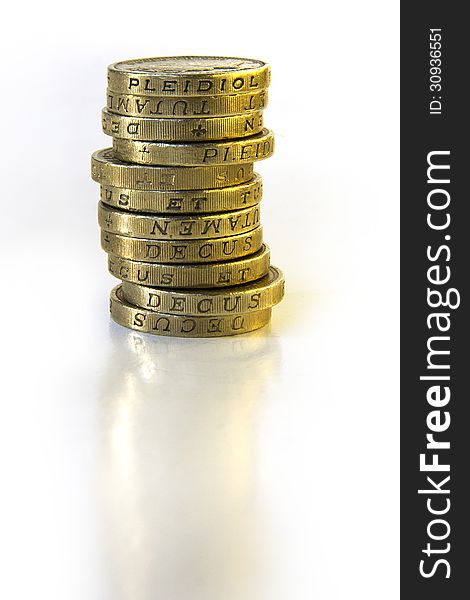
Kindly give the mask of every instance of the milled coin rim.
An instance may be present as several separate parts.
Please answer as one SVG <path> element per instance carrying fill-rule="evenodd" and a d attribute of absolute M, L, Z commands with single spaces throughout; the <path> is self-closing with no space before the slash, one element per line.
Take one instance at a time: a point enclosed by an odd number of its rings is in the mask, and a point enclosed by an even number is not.
<path fill-rule="evenodd" d="M 98 204 L 98 222 L 101 228 L 106 231 L 128 237 L 152 240 L 202 240 L 222 238 L 249 232 L 257 228 L 260 224 L 260 203 L 237 210 L 218 213 L 205 213 L 186 215 L 163 215 L 147 213 L 124 211 L 106 204 L 101 201 Z M 191 224 L 191 233 L 180 232 L 185 224 Z M 217 222 L 222 232 L 218 233 L 213 226 Z M 243 223 L 243 218 L 252 218 L 251 222 Z M 165 223 L 167 234 L 160 233 Z M 150 229 L 155 229 L 155 234 L 151 234 Z M 233 226 L 233 219 L 236 219 L 235 226 Z M 204 226 L 208 230 L 203 232 Z M 236 229 L 241 226 L 244 229 Z"/>
<path fill-rule="evenodd" d="M 271 157 L 274 152 L 275 137 L 273 131 L 265 127 L 259 132 L 248 137 L 208 141 L 176 142 L 172 143 L 163 141 L 143 141 L 113 137 L 113 151 L 122 160 L 134 165 L 163 166 L 167 165 L 188 166 L 220 166 L 251 164 Z M 256 156 L 243 156 L 245 148 L 256 148 Z M 264 155 L 264 147 L 268 142 L 268 151 Z M 259 155 L 259 149 L 263 145 L 263 153 Z"/>
<path fill-rule="evenodd" d="M 263 179 L 259 173 L 254 172 L 252 179 L 246 182 L 222 188 L 183 190 L 156 190 L 134 189 L 106 184 L 100 184 L 100 201 L 113 208 L 134 214 L 138 213 L 172 215 L 190 215 L 213 214 L 239 210 L 260 203 L 263 197 Z M 207 198 L 209 204 L 204 204 L 204 210 L 189 210 L 185 205 L 190 203 L 191 199 Z M 180 199 L 184 206 L 183 210 L 167 205 L 171 199 L 175 201 Z M 106 197 L 107 192 L 115 194 L 117 198 L 124 197 L 122 202 L 117 199 L 112 202 Z M 238 199 L 247 193 L 248 199 L 244 202 Z"/>
<path fill-rule="evenodd" d="M 143 93 L 148 95 L 185 96 L 228 95 L 234 93 L 243 93 L 252 89 L 261 90 L 269 87 L 271 76 L 270 64 L 260 60 L 228 57 L 186 56 L 188 57 L 154 57 L 134 59 L 112 63 L 108 68 L 108 88 L 117 91 Z M 225 66 L 217 66 L 223 61 L 225 61 Z M 181 64 L 185 59 L 187 64 Z"/>
<path fill-rule="evenodd" d="M 184 143 L 222 141 L 237 139 L 244 139 L 258 134 L 265 128 L 263 122 L 263 109 L 255 109 L 238 114 L 221 116 L 173 117 L 164 117 L 158 118 L 146 116 L 138 116 L 117 114 L 104 107 L 101 112 L 102 128 L 103 133 L 115 138 L 142 141 L 172 143 Z M 251 120 L 250 128 L 246 129 L 247 123 Z M 117 130 L 112 129 L 117 125 Z M 129 131 L 133 126 L 134 130 Z"/>
<path fill-rule="evenodd" d="M 255 281 L 262 278 L 269 272 L 270 260 L 270 250 L 267 244 L 263 243 L 260 249 L 252 254 L 232 260 L 207 263 L 190 263 L 186 264 L 172 263 L 151 263 L 143 261 L 136 261 L 120 257 L 108 252 L 108 270 L 110 274 L 118 279 L 155 287 L 182 289 L 183 288 L 199 289 L 216 288 L 225 288 Z M 251 269 L 251 274 L 243 281 L 220 281 L 220 276 L 228 271 L 236 278 L 242 265 L 244 271 Z M 141 270 L 146 272 L 153 281 L 145 279 L 139 279 L 138 275 Z M 171 276 L 171 280 L 165 283 L 161 280 Z M 123 267 L 128 273 L 123 277 Z M 129 277 L 129 272 L 132 268 L 133 274 Z M 155 278 L 160 280 L 154 283 Z"/>
<path fill-rule="evenodd" d="M 185 288 L 174 289 L 143 285 L 128 281 L 122 281 L 122 292 L 124 299 L 132 305 L 154 312 L 172 314 L 185 314 L 195 316 L 200 316 L 206 314 L 222 315 L 229 314 L 246 314 L 273 307 L 282 301 L 285 291 L 285 277 L 280 269 L 271 264 L 268 274 L 260 279 L 243 284 L 214 289 L 215 288 L 201 288 L 197 289 Z M 241 307 L 233 310 L 223 310 L 213 306 L 210 310 L 197 312 L 191 305 L 198 304 L 208 299 L 220 298 L 223 302 L 227 297 L 236 297 L 243 296 Z M 164 305 L 182 297 L 187 297 L 187 304 L 183 310 L 177 312 L 166 306 L 161 309 L 154 306 L 144 305 L 145 299 L 138 298 L 138 294 L 147 295 L 160 295 Z M 250 308 L 243 305 L 244 301 L 252 300 L 252 294 L 266 294 L 267 291 L 269 296 L 261 308 Z"/>
<path fill-rule="evenodd" d="M 168 96 L 163 93 L 154 95 L 142 93 L 128 93 L 121 91 L 114 91 L 108 87 L 106 95 L 106 107 L 110 113 L 130 117 L 144 117 L 156 119 L 163 118 L 175 118 L 179 119 L 194 118 L 210 118 L 241 115 L 256 110 L 265 110 L 269 104 L 269 92 L 267 87 L 257 91 L 253 90 L 242 93 L 190 96 Z M 175 114 L 175 104 L 184 103 L 189 112 L 185 115 L 179 113 Z M 147 104 L 151 104 L 155 108 L 162 104 L 167 108 L 160 112 L 150 113 L 146 108 Z M 205 107 L 210 106 L 210 113 L 193 113 L 194 105 L 201 109 L 201 102 Z M 242 108 L 253 96 L 258 105 L 250 108 Z M 119 108 L 121 102 L 131 104 L 130 111 Z M 137 103 L 145 104 L 140 111 L 136 108 Z M 172 112 L 168 112 L 167 104 L 173 106 Z M 110 107 L 110 98 L 113 99 Z"/>
<path fill-rule="evenodd" d="M 249 182 L 253 178 L 254 170 L 254 162 L 247 161 L 242 164 L 235 163 L 229 164 L 194 164 L 190 165 L 180 164 L 176 165 L 170 164 L 160 165 L 131 162 L 119 159 L 111 146 L 97 150 L 93 153 L 91 159 L 91 175 L 93 180 L 101 185 L 106 185 L 142 191 L 187 191 L 201 189 L 222 189 Z M 232 182 L 227 176 L 227 169 L 231 169 L 239 174 L 243 170 L 243 177 Z M 145 182 L 150 176 L 154 180 Z M 179 178 L 178 184 L 175 183 L 174 178 Z M 162 183 L 161 178 L 168 178 Z"/>
<path fill-rule="evenodd" d="M 185 240 L 177 239 L 152 239 L 132 237 L 101 230 L 101 248 L 106 252 L 120 258 L 138 262 L 147 262 L 157 264 L 209 264 L 234 260 L 238 258 L 246 258 L 260 250 L 263 243 L 263 235 L 262 226 L 260 225 L 253 230 L 232 236 L 217 238 L 189 239 Z M 154 247 L 159 245 L 163 250 L 164 258 L 147 256 L 139 257 L 135 256 L 137 250 L 143 254 L 142 247 Z M 246 244 L 249 238 L 250 246 L 245 250 L 235 249 L 231 255 L 223 255 L 221 249 L 224 245 L 232 242 Z M 191 258 L 178 259 L 165 256 L 176 248 L 185 246 Z M 194 253 L 201 252 L 203 248 L 209 246 L 215 246 L 215 251 L 209 258 L 202 256 L 194 257 Z"/>
<path fill-rule="evenodd" d="M 170 337 L 226 337 L 234 335 L 241 335 L 255 331 L 269 324 L 271 318 L 272 312 L 271 308 L 262 309 L 248 313 L 229 315 L 188 315 L 182 314 L 160 313 L 143 308 L 134 306 L 122 297 L 122 284 L 119 284 L 110 291 L 110 310 L 111 318 L 118 324 L 132 330 L 153 335 L 160 335 Z M 130 322 L 132 316 L 135 319 L 139 314 L 145 317 L 145 322 L 149 319 L 158 321 L 166 319 L 170 327 L 170 323 L 182 325 L 184 320 L 189 320 L 200 324 L 211 320 L 223 319 L 227 320 L 231 318 L 233 320 L 243 318 L 255 321 L 254 325 L 243 330 L 220 331 L 203 331 L 183 330 L 174 332 L 163 329 L 158 330 L 154 328 L 139 326 Z M 117 306 L 117 311 L 123 312 L 125 318 L 118 320 L 118 316 L 113 311 L 113 306 Z"/>

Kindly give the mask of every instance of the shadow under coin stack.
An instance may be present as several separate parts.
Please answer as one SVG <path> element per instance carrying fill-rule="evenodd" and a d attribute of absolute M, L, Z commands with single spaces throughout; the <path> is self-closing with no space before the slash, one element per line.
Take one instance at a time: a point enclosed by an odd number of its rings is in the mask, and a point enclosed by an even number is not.
<path fill-rule="evenodd" d="M 270 74 L 269 65 L 257 60 L 219 57 L 163 57 L 131 60 L 112 64 L 108 69 L 108 103 L 102 114 L 103 131 L 113 137 L 113 148 L 95 152 L 92 157 L 92 178 L 100 184 L 99 220 L 102 246 L 109 256 L 109 272 L 123 281 L 111 291 L 110 314 L 117 323 L 139 331 L 168 336 L 205 337 L 239 334 L 255 330 L 269 323 L 272 307 L 283 299 L 284 279 L 280 270 L 270 265 L 269 248 L 263 243 L 259 206 L 262 194 L 262 179 L 253 169 L 253 163 L 273 155 L 274 134 L 263 127 L 263 110 L 266 105 Z"/>

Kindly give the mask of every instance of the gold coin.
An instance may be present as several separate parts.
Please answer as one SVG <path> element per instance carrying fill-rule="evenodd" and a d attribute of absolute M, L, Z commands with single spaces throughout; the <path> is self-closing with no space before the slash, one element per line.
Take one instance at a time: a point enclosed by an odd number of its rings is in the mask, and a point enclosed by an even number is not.
<path fill-rule="evenodd" d="M 160 118 L 198 118 L 238 115 L 255 110 L 263 110 L 268 105 L 268 90 L 252 93 L 214 96 L 176 97 L 138 95 L 114 92 L 108 89 L 107 94 L 107 108 L 111 113 L 129 116 Z"/>
<path fill-rule="evenodd" d="M 174 215 L 160 216 L 126 212 L 111 208 L 100 202 L 98 208 L 98 217 L 99 225 L 106 231 L 136 238 L 155 239 L 193 239 L 226 237 L 250 231 L 259 225 L 260 219 L 259 205 L 252 206 L 241 210 L 209 215 Z"/>
<path fill-rule="evenodd" d="M 256 330 L 268 324 L 271 316 L 271 309 L 255 311 L 248 314 L 205 316 L 180 315 L 160 313 L 136 307 L 124 300 L 121 287 L 119 284 L 110 293 L 110 313 L 114 321 L 123 326 L 142 332 L 168 336 L 191 337 L 213 337 L 240 334 Z"/>
<path fill-rule="evenodd" d="M 158 165 L 225 165 L 235 163 L 250 163 L 270 157 L 274 150 L 274 135 L 270 130 L 264 129 L 259 133 L 249 137 L 236 140 L 213 142 L 174 143 L 160 142 L 150 142 L 113 138 L 113 149 L 116 157 L 122 160 L 139 164 Z"/>
<path fill-rule="evenodd" d="M 173 96 L 189 96 L 222 95 L 252 92 L 258 92 L 268 87 L 270 82 L 270 66 L 259 60 L 229 57 L 191 56 L 177 56 L 136 59 L 113 63 L 108 68 L 108 88 L 114 91 L 129 94 L 134 94 Z"/>
<path fill-rule="evenodd" d="M 142 239 L 124 236 L 101 230 L 101 247 L 107 252 L 116 256 L 136 261 L 163 263 L 186 263 L 215 262 L 235 259 L 255 253 L 262 247 L 262 228 L 258 227 L 251 232 L 217 239 L 193 240 L 160 240 Z"/>
<path fill-rule="evenodd" d="M 230 261 L 200 264 L 161 264 L 123 259 L 110 254 L 108 261 L 109 272 L 119 279 L 152 286 L 179 288 L 200 288 L 223 287 L 245 283 L 259 279 L 267 274 L 269 270 L 270 253 L 268 247 L 263 244 L 262 248 L 256 253 L 246 257 Z"/>
<path fill-rule="evenodd" d="M 92 179 L 103 185 L 141 190 L 195 190 L 230 187 L 250 181 L 253 176 L 253 162 L 242 165 L 212 165 L 196 167 L 176 166 L 157 166 L 147 167 L 122 161 L 117 158 L 111 148 L 96 151 L 92 156 L 91 165 Z"/>
<path fill-rule="evenodd" d="M 103 203 L 122 210 L 153 213 L 188 214 L 223 212 L 245 208 L 259 203 L 262 197 L 262 181 L 261 176 L 255 173 L 252 181 L 235 186 L 217 189 L 195 190 L 134 190 L 109 186 L 100 185 L 100 196 Z"/>
<path fill-rule="evenodd" d="M 196 315 L 211 315 L 246 314 L 273 307 L 282 300 L 284 293 L 284 277 L 281 271 L 272 265 L 267 275 L 256 282 L 217 290 L 198 290 L 200 291 L 163 289 L 135 284 L 125 281 L 122 285 L 122 297 L 132 305 L 154 311 L 173 314 Z"/>
<path fill-rule="evenodd" d="M 205 140 L 220 140 L 247 137 L 260 132 L 263 128 L 263 111 L 254 111 L 242 115 L 210 118 L 160 119 L 145 117 L 132 117 L 113 114 L 106 109 L 102 110 L 102 124 L 103 132 L 116 138 L 137 140 L 183 142 L 187 141 L 191 142 Z"/>

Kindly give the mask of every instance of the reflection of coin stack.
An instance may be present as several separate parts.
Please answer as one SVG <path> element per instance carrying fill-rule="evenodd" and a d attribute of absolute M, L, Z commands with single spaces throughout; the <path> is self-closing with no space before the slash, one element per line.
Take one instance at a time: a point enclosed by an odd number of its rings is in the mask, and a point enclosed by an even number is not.
<path fill-rule="evenodd" d="M 116 322 L 136 330 L 163 335 L 198 336 L 230 335 L 254 330 L 269 323 L 272 307 L 282 299 L 284 288 L 283 274 L 269 263 L 269 248 L 263 244 L 259 215 L 262 186 L 261 177 L 253 172 L 253 162 L 272 156 L 274 144 L 273 133 L 263 127 L 263 109 L 266 104 L 270 73 L 268 64 L 256 60 L 216 57 L 169 57 L 132 60 L 113 64 L 108 69 L 108 104 L 102 115 L 104 132 L 113 136 L 113 148 L 96 152 L 92 158 L 92 178 L 102 186 L 99 213 L 102 247 L 109 255 L 109 271 L 123 282 L 111 291 L 111 315 Z"/>

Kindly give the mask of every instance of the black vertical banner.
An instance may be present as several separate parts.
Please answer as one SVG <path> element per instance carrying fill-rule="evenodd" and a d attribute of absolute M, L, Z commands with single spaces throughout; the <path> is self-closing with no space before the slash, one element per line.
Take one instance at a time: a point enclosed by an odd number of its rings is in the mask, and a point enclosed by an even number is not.
<path fill-rule="evenodd" d="M 470 196 L 467 181 L 470 177 L 470 130 L 467 116 L 470 106 L 468 91 L 470 47 L 470 34 L 464 13 L 465 3 L 429 1 L 425 2 L 402 2 L 401 11 L 401 595 L 402 599 L 459 600 L 468 595 L 470 572 L 469 491 L 470 485 L 470 399 L 466 381 L 470 374 L 469 324 L 470 312 L 469 290 L 470 264 Z"/>

